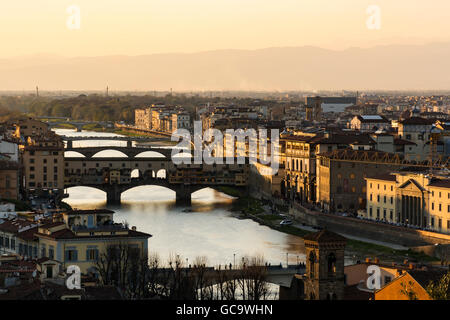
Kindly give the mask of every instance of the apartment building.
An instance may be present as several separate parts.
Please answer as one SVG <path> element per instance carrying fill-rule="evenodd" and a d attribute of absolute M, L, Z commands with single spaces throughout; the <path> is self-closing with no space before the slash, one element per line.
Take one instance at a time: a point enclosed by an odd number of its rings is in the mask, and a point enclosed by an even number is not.
<path fill-rule="evenodd" d="M 64 186 L 64 144 L 60 136 L 51 131 L 49 131 L 44 134 L 32 136 L 28 137 L 25 145 L 21 146 L 21 150 L 23 171 L 23 181 L 21 181 L 23 190 L 26 194 L 62 194 Z"/>
<path fill-rule="evenodd" d="M 137 231 L 135 227 L 129 228 L 127 225 L 114 223 L 112 217 L 114 212 L 107 210 L 74 210 L 63 214 L 63 223 L 39 226 L 35 235 L 38 240 L 39 246 L 39 258 L 47 257 L 60 262 L 63 268 L 67 268 L 70 265 L 77 265 L 83 274 L 97 274 L 96 265 L 97 260 L 103 255 L 107 254 L 107 250 L 112 247 L 124 246 L 136 252 L 139 256 L 144 257 L 148 255 L 148 240 L 152 235 Z"/>
<path fill-rule="evenodd" d="M 17 138 L 22 138 L 26 139 L 31 136 L 41 135 L 45 134 L 50 130 L 48 124 L 32 118 L 26 118 L 28 119 L 23 119 L 19 120 L 16 124 L 16 130 L 14 136 Z"/>
<path fill-rule="evenodd" d="M 23 219 L 14 219 L 10 220 L 6 220 L 0 223 L 0 254 L 16 254 L 25 257 L 34 258 L 38 258 L 38 243 L 35 241 L 34 234 L 37 230 L 38 223 L 36 222 Z"/>
<path fill-rule="evenodd" d="M 423 172 L 399 172 L 375 176 L 366 179 L 367 199 L 367 209 L 364 216 L 369 219 L 410 225 L 443 233 L 450 234 L 450 179 L 445 176 L 438 176 Z"/>
<path fill-rule="evenodd" d="M 431 131 L 434 121 L 428 119 L 417 117 L 411 117 L 411 118 L 400 121 L 398 125 L 398 138 L 415 143 L 410 147 L 412 148 L 410 156 L 410 159 L 422 161 L 428 159 L 430 150 L 429 144 Z"/>
<path fill-rule="evenodd" d="M 367 194 L 365 178 L 379 174 L 389 173 L 398 168 L 397 164 L 402 158 L 398 155 L 384 152 L 345 149 L 322 153 L 317 156 L 316 182 L 317 188 L 317 201 L 326 212 L 333 212 L 337 211 L 355 213 L 360 209 L 365 209 L 367 206 L 366 200 Z"/>
<path fill-rule="evenodd" d="M 357 115 L 351 120 L 350 125 L 351 130 L 357 130 L 361 132 L 374 132 L 380 130 L 386 130 L 390 129 L 391 125 L 390 126 L 390 121 L 383 116 L 379 115 Z"/>
<path fill-rule="evenodd" d="M 142 109 L 136 109 L 135 112 L 135 126 L 140 129 L 146 130 L 150 130 L 152 127 L 152 115 L 151 108 L 146 108 Z"/>
<path fill-rule="evenodd" d="M 0 199 L 18 199 L 19 195 L 19 163 L 15 161 L 4 160 L 0 160 Z"/>
<path fill-rule="evenodd" d="M 292 198 L 297 199 L 301 202 L 317 202 L 317 184 L 316 159 L 318 154 L 339 150 L 348 149 L 367 151 L 374 149 L 375 143 L 367 134 L 351 134 L 324 132 L 318 133 L 311 133 L 299 131 L 292 134 L 286 134 L 282 135 L 280 140 L 283 152 L 282 162 L 285 168 L 285 173 L 286 189 Z"/>

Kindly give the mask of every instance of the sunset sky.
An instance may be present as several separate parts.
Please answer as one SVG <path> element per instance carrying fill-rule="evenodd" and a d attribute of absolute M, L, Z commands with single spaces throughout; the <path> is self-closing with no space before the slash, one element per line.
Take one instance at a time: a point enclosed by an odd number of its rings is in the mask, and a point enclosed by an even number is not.
<path fill-rule="evenodd" d="M 40 54 L 52 54 L 70 57 L 76 56 L 133 55 L 174 52 L 194 52 L 221 49 L 254 49 L 270 47 L 299 46 L 310 45 L 333 49 L 342 49 L 353 46 L 368 47 L 383 44 L 417 44 L 450 40 L 450 0 L 370 0 L 166 0 L 20 0 L 10 1 L 2 0 L 0 4 L 0 36 L 2 43 L 0 54 L 1 58 Z M 369 30 L 365 24 L 368 17 L 366 10 L 369 5 L 378 5 L 381 9 L 381 30 Z M 81 11 L 81 25 L 79 30 L 71 30 L 65 25 L 69 15 L 65 10 L 71 5 L 77 5 Z"/>

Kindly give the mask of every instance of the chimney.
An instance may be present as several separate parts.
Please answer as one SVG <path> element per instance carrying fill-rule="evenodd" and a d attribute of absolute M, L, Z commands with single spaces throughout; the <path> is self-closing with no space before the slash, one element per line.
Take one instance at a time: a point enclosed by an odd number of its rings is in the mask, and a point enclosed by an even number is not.
<path fill-rule="evenodd" d="M 136 226 L 132 226 L 132 230 L 134 231 L 138 230 L 136 228 Z"/>

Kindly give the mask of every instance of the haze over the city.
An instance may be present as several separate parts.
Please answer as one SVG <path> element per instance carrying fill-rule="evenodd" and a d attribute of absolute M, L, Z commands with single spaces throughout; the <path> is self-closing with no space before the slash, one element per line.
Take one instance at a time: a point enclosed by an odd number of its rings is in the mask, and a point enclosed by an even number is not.
<path fill-rule="evenodd" d="M 98 90 L 109 86 L 113 90 L 234 90 L 388 89 L 450 89 L 448 56 L 450 39 L 450 21 L 445 17 L 450 10 L 450 2 L 443 0 L 428 2 L 418 0 L 402 1 L 319 0 L 315 1 L 281 0 L 212 1 L 198 0 L 187 1 L 179 0 L 130 1 L 106 0 L 91 1 L 79 0 L 75 2 L 48 0 L 5 2 L 0 3 L 0 35 L 4 44 L 0 53 L 0 87 L 4 90 L 30 90 L 37 85 L 44 90 Z M 367 22 L 377 14 L 366 10 L 373 4 L 379 7 L 379 28 L 369 28 Z M 68 10 L 72 5 L 79 9 L 79 28 L 69 28 L 68 23 L 77 12 Z"/>

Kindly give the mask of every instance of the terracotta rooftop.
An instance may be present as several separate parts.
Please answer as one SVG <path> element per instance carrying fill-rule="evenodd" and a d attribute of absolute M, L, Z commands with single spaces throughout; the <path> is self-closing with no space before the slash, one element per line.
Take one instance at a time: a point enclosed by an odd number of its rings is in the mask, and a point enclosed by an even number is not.
<path fill-rule="evenodd" d="M 400 121 L 401 124 L 406 125 L 431 125 L 434 121 L 432 120 L 419 117 L 413 117 Z"/>
<path fill-rule="evenodd" d="M 379 180 L 386 181 L 390 181 L 395 182 L 396 180 L 396 176 L 391 174 L 381 174 L 383 175 L 378 175 L 371 177 L 366 177 L 369 179 Z"/>
<path fill-rule="evenodd" d="M 446 188 L 450 188 L 450 179 L 435 179 L 437 180 L 433 180 L 429 185 L 429 186 L 440 187 Z"/>
<path fill-rule="evenodd" d="M 335 233 L 325 229 L 315 233 L 312 233 L 308 234 L 302 238 L 304 238 L 304 240 L 320 242 L 335 242 L 339 241 L 340 242 L 344 242 L 348 239 L 336 233 Z"/>
<path fill-rule="evenodd" d="M 127 230 L 127 234 L 96 235 L 92 236 L 91 235 L 87 236 L 80 236 L 75 233 L 69 229 L 63 229 L 50 234 L 36 233 L 37 236 L 52 239 L 90 239 L 113 238 L 141 238 L 143 237 L 148 238 L 152 237 L 152 235 L 130 229 Z"/>

